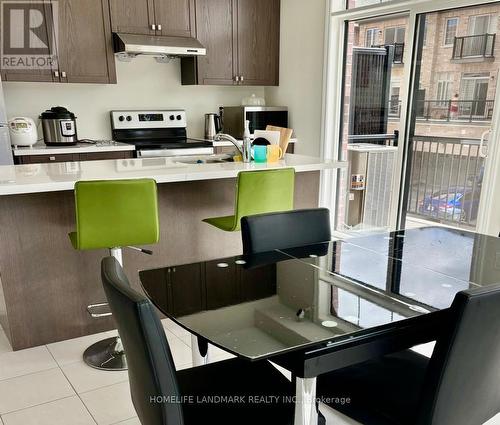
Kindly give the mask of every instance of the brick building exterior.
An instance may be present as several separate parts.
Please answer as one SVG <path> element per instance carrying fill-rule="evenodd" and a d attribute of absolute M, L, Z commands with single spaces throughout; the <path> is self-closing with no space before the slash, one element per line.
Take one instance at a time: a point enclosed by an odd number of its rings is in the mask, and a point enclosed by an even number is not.
<path fill-rule="evenodd" d="M 431 13 L 426 16 L 424 42 L 420 69 L 419 94 L 416 134 L 425 135 L 470 138 L 478 138 L 488 128 L 493 109 L 497 82 L 500 65 L 500 41 L 498 43 L 500 6 L 496 4 Z M 397 18 L 363 21 L 356 25 L 354 45 L 366 47 L 398 44 L 408 45 L 408 20 L 405 16 Z M 390 91 L 391 95 L 389 133 L 399 128 L 399 93 L 403 91 L 404 77 L 403 64 L 394 62 L 392 70 Z M 407 49 L 404 49 L 403 61 L 409 61 Z"/>

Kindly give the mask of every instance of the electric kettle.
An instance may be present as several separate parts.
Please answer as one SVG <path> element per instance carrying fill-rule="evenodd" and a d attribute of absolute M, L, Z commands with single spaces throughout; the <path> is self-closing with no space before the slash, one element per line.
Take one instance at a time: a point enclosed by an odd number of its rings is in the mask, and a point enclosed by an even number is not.
<path fill-rule="evenodd" d="M 205 114 L 205 140 L 214 140 L 215 135 L 222 131 L 221 118 L 218 114 L 214 113 Z"/>

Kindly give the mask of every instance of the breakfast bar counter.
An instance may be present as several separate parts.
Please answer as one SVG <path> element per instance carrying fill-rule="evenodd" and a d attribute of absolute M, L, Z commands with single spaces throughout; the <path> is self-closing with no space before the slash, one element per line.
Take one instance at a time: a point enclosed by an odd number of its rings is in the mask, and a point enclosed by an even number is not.
<path fill-rule="evenodd" d="M 168 265 L 191 263 L 241 254 L 241 237 L 239 232 L 224 232 L 202 222 L 203 218 L 232 214 L 234 209 L 235 179 L 239 172 L 245 170 L 274 169 L 291 167 L 296 170 L 295 193 L 295 208 L 318 207 L 321 170 L 331 170 L 345 167 L 344 163 L 297 155 L 287 155 L 278 163 L 250 164 L 227 162 L 215 157 L 210 163 L 197 164 L 192 158 L 154 158 L 0 166 L 0 277 L 0 322 L 15 350 L 31 347 L 107 330 L 115 328 L 112 318 L 92 319 L 86 311 L 86 305 L 105 300 L 100 280 L 100 260 L 108 254 L 106 250 L 76 251 L 72 247 L 67 233 L 75 230 L 75 214 L 73 189 L 75 182 L 83 180 L 98 180 L 152 178 L 157 181 L 160 219 L 160 243 L 147 248 L 154 250 L 152 257 L 125 248 L 124 253 L 125 268 L 133 284 L 139 287 L 138 271 Z"/>

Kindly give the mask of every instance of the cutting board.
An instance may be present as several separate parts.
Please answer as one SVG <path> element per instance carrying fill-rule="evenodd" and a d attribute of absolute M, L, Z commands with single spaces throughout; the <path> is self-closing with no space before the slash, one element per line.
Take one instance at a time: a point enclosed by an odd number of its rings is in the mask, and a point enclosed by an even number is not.
<path fill-rule="evenodd" d="M 293 133 L 293 129 L 284 128 L 275 126 L 268 125 L 265 130 L 272 131 L 279 131 L 280 133 L 280 142 L 279 144 L 284 154 L 287 150 L 290 139 Z"/>

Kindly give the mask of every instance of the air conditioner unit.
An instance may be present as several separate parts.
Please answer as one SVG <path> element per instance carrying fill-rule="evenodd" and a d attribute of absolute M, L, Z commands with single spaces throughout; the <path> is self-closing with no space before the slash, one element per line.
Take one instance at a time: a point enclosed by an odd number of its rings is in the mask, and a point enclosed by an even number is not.
<path fill-rule="evenodd" d="M 347 221 L 348 226 L 352 228 L 385 228 L 389 227 L 390 210 L 397 151 L 397 147 L 361 143 L 348 145 L 349 156 L 349 182 Z"/>

